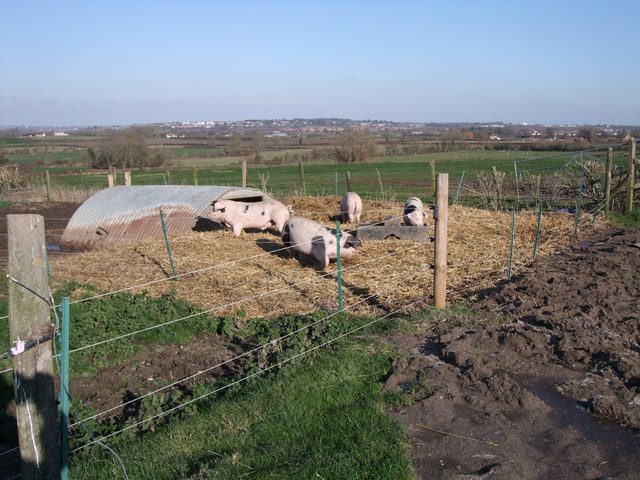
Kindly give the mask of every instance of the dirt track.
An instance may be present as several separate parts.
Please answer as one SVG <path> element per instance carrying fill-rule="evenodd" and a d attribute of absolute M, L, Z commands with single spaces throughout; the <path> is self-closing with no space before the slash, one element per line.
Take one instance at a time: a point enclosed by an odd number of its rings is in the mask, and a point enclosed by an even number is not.
<path fill-rule="evenodd" d="M 446 318 L 428 330 L 426 335 L 397 335 L 390 340 L 410 355 L 409 360 L 399 363 L 385 389 L 410 389 L 417 398 L 427 398 L 393 413 L 412 439 L 412 456 L 420 478 L 441 479 L 510 479 L 639 478 L 640 466 L 640 278 L 640 231 L 630 232 L 613 232 L 589 242 L 582 242 L 538 263 L 531 273 L 481 295 L 473 308 L 493 321 L 481 322 L 463 317 Z"/>

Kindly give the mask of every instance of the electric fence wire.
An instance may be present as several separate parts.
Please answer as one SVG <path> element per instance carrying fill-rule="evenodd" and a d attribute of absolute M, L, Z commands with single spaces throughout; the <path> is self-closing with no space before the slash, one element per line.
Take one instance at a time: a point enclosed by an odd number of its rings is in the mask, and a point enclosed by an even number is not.
<path fill-rule="evenodd" d="M 280 252 L 287 251 L 293 247 L 286 246 L 277 249 L 253 255 L 246 257 L 238 258 L 197 269 L 176 275 L 154 280 L 139 284 L 129 286 L 119 289 L 83 298 L 70 302 L 70 305 L 78 304 L 132 290 L 177 279 L 188 276 L 202 273 L 219 268 L 250 260 L 254 260 L 258 258 Z M 377 226 L 374 224 L 357 228 L 358 231 Z M 313 240 L 308 242 L 296 243 L 297 246 L 313 244 Z M 386 220 L 393 219 L 398 219 L 403 217 L 397 216 L 395 217 L 390 217 Z M 8 318 L 8 315 L 0 317 L 1 320 Z M 424 243 L 422 242 L 411 242 L 414 243 Z"/>
<path fill-rule="evenodd" d="M 157 324 L 124 334 L 102 340 L 70 350 L 70 354 L 122 339 L 148 331 L 164 327 L 175 323 L 193 318 L 219 310 L 227 308 L 249 301 L 286 291 L 301 285 L 314 282 L 321 278 L 325 278 L 334 275 L 334 272 L 327 272 L 317 277 L 310 278 L 276 289 L 271 290 L 247 297 L 225 304 L 216 306 L 206 310 Z M 342 272 L 355 270 L 370 263 L 379 262 L 381 258 L 391 257 L 403 252 L 413 249 L 413 245 L 401 249 L 397 249 L 392 252 L 358 264 L 342 269 Z"/>
<path fill-rule="evenodd" d="M 229 363 L 236 361 L 272 345 L 300 332 L 310 328 L 353 308 L 358 305 L 364 303 L 381 294 L 393 290 L 393 287 L 381 292 L 374 293 L 362 298 L 348 307 L 323 317 L 313 322 L 298 328 L 281 336 L 240 354 L 181 379 L 123 403 L 105 410 L 83 419 L 70 425 L 71 428 L 79 424 L 93 419 L 115 410 L 120 409 L 132 403 L 138 402 L 147 397 L 174 386 L 183 383 Z M 405 277 L 403 272 L 396 277 Z"/>
<path fill-rule="evenodd" d="M 172 412 L 233 386 L 244 382 L 252 378 L 267 372 L 275 368 L 280 367 L 302 356 L 310 353 L 354 333 L 372 325 L 395 314 L 397 314 L 413 305 L 423 301 L 432 295 L 427 295 L 416 300 L 414 300 L 384 315 L 326 341 L 316 346 L 287 358 L 277 363 L 246 376 L 242 378 L 213 390 L 169 409 L 127 426 L 125 428 L 99 438 L 98 441 L 102 442 L 114 436 Z M 93 441 L 78 447 L 70 452 L 73 453 L 88 447 L 97 442 Z"/>

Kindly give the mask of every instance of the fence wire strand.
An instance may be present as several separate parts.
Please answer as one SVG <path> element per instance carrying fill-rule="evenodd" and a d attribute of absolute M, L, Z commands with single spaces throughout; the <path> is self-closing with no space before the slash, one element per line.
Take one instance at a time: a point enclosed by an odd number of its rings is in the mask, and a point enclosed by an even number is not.
<path fill-rule="evenodd" d="M 127 426 L 120 430 L 104 436 L 95 441 L 89 442 L 71 451 L 73 453 L 88 447 L 94 444 L 98 441 L 102 442 L 114 436 L 177 410 L 183 408 L 188 405 L 199 401 L 221 391 L 236 385 L 288 363 L 302 356 L 310 353 L 365 328 L 402 311 L 411 306 L 425 300 L 431 295 L 427 295 L 416 300 L 414 300 L 388 313 L 362 325 L 348 331 L 307 350 L 300 352 L 277 363 L 253 373 L 235 381 L 206 393 L 181 404 L 164 411 L 140 421 Z"/>

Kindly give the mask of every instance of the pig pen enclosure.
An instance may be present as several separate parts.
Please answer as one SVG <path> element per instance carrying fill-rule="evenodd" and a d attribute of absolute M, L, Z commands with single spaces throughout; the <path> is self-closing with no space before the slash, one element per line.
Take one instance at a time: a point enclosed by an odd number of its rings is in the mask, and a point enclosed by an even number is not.
<path fill-rule="evenodd" d="M 74 455 L 103 442 L 124 443 L 131 434 L 156 430 L 170 417 L 188 417 L 202 399 L 213 398 L 269 372 L 384 319 L 397 319 L 413 312 L 421 312 L 432 303 L 434 254 L 431 241 L 411 241 L 394 238 L 365 242 L 357 256 L 343 261 L 339 272 L 336 262 L 321 271 L 313 260 L 291 259 L 275 231 L 245 232 L 237 238 L 229 231 L 199 221 L 195 228 L 161 238 L 141 239 L 83 251 L 49 251 L 50 283 L 57 305 L 62 295 L 70 299 L 71 333 L 71 397 L 79 401 L 71 414 L 71 450 Z M 467 298 L 475 292 L 530 269 L 535 256 L 545 257 L 606 228 L 594 205 L 556 205 L 537 188 L 531 198 L 538 209 L 505 211 L 505 197 L 485 195 L 488 201 L 495 199 L 495 209 L 488 210 L 456 204 L 449 207 L 447 280 L 448 302 Z M 282 199 L 300 216 L 334 228 L 340 196 L 294 196 Z M 402 204 L 396 201 L 364 198 L 363 225 L 402 215 Z M 17 465 L 14 424 L 0 440 L 2 457 L 11 459 L 7 472 Z M 95 473 L 76 466 L 79 478 L 95 478 Z M 427 211 L 427 223 L 433 236 L 432 213 Z M 100 460 L 113 463 L 112 475 L 120 475 L 116 461 Z M 150 228 L 161 233 L 159 216 Z M 193 221 L 192 213 L 182 212 L 184 221 Z M 46 238 L 52 243 L 63 236 L 58 233 Z M 183 478 L 200 478 L 197 471 Z M 338 293 L 339 280 L 343 286 L 341 298 Z M 347 232 L 356 225 L 343 225 Z"/>

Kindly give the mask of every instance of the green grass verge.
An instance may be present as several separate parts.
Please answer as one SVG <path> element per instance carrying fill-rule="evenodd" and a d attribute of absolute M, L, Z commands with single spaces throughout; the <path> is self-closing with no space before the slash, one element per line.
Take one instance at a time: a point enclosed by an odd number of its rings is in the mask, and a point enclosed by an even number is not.
<path fill-rule="evenodd" d="M 248 478 L 326 478 L 413 479 L 406 441 L 400 429 L 384 411 L 380 393 L 383 382 L 391 367 L 391 359 L 381 346 L 365 341 L 345 341 L 339 346 L 316 355 L 312 361 L 290 366 L 278 373 L 255 381 L 211 402 L 198 403 L 198 414 L 190 418 L 173 420 L 151 433 L 130 441 L 110 443 L 122 458 L 130 478 L 145 479 L 205 478 L 227 479 Z M 117 465 L 109 454 L 97 447 L 72 457 L 71 476 L 78 479 L 120 478 Z"/>

